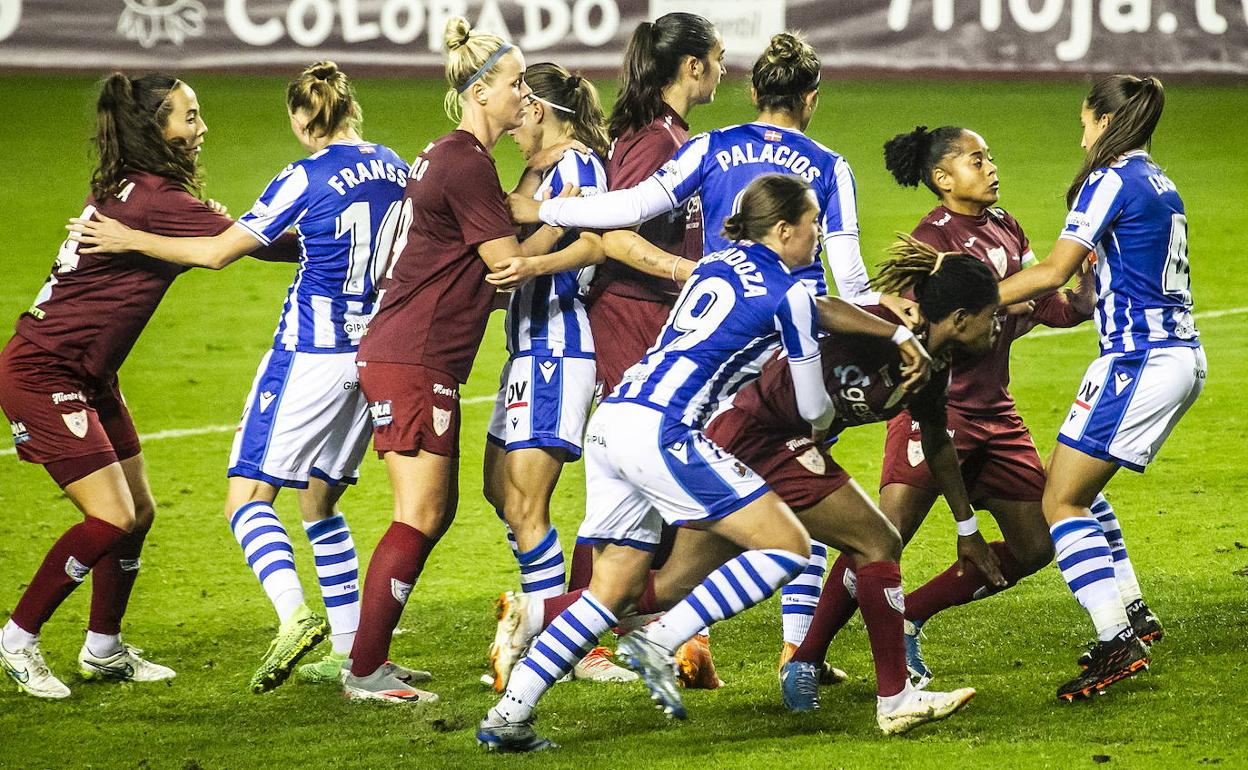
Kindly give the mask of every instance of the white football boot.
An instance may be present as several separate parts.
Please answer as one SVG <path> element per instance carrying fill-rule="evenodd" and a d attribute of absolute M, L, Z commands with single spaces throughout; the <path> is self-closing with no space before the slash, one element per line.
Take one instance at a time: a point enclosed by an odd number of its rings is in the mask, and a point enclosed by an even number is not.
<path fill-rule="evenodd" d="M 885 701 L 891 701 L 895 698 L 879 698 L 877 704 L 877 724 L 886 735 L 898 735 L 920 725 L 946 718 L 964 706 L 975 696 L 976 692 L 973 688 L 962 688 L 949 692 L 932 692 L 914 688 L 908 681 L 905 690 L 898 696 L 893 696 L 900 701 L 891 708 L 887 708 Z"/>
<path fill-rule="evenodd" d="M 19 689 L 33 696 L 48 699 L 61 699 L 69 697 L 71 693 L 70 689 L 51 672 L 44 659 L 37 640 L 29 646 L 17 651 L 10 651 L 0 644 L 0 666 L 17 684 Z"/>
<path fill-rule="evenodd" d="M 176 672 L 170 668 L 142 658 L 143 650 L 123 642 L 121 650 L 111 655 L 100 657 L 93 654 L 85 643 L 81 649 L 78 658 L 81 673 L 85 679 L 98 679 L 112 681 L 150 682 L 167 680 L 176 677 Z"/>
<path fill-rule="evenodd" d="M 639 679 L 639 675 L 635 672 L 616 664 L 610 659 L 613 653 L 605 647 L 599 646 L 592 650 L 575 665 L 572 674 L 574 679 L 598 682 L 619 683 L 631 682 Z"/>

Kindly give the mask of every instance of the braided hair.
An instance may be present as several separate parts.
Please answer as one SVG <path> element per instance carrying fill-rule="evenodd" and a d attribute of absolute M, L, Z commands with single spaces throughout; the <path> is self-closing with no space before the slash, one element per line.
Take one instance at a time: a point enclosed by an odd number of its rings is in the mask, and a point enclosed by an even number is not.
<path fill-rule="evenodd" d="M 899 239 L 888 248 L 890 258 L 880 264 L 879 272 L 871 282 L 872 287 L 884 293 L 900 295 L 912 293 L 924 317 L 930 322 L 939 322 L 960 308 L 973 315 L 999 303 L 998 280 L 983 262 L 965 253 L 941 251 L 908 235 L 898 233 Z"/>

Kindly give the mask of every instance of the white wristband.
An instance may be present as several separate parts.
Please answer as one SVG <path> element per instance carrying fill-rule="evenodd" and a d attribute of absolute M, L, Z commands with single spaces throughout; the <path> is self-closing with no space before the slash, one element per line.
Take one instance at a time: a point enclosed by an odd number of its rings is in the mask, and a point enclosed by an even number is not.
<path fill-rule="evenodd" d="M 978 532 L 978 525 L 976 516 L 973 513 L 970 518 L 960 521 L 956 521 L 956 527 L 959 537 L 964 537 L 973 535 Z"/>
<path fill-rule="evenodd" d="M 899 346 L 915 336 L 911 330 L 904 325 L 899 325 L 891 337 L 891 341 L 895 344 Z"/>

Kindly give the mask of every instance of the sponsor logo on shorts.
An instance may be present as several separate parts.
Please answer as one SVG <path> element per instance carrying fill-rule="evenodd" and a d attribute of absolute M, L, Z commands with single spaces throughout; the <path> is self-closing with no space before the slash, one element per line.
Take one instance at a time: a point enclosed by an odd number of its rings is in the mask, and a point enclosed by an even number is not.
<path fill-rule="evenodd" d="M 522 408 L 528 406 L 527 395 L 528 382 L 515 382 L 508 384 L 506 399 L 507 409 Z"/>
<path fill-rule="evenodd" d="M 358 379 L 344 382 L 342 386 L 344 391 L 354 391 L 359 390 L 360 386 Z"/>
<path fill-rule="evenodd" d="M 71 434 L 80 439 L 85 438 L 87 434 L 89 426 L 89 422 L 87 414 L 85 410 L 60 415 Z"/>
<path fill-rule="evenodd" d="M 379 429 L 391 424 L 393 420 L 392 411 L 392 402 L 388 400 L 384 401 L 370 402 L 368 408 L 371 420 L 375 429 Z"/>
<path fill-rule="evenodd" d="M 797 457 L 798 462 L 805 468 L 812 473 L 818 475 L 824 475 L 826 472 L 826 464 L 824 458 L 817 448 L 811 447 Z"/>
<path fill-rule="evenodd" d="M 85 403 L 86 399 L 85 395 L 80 391 L 74 392 L 56 392 L 51 395 L 52 403 L 56 405 L 67 402 L 74 401 Z"/>
<path fill-rule="evenodd" d="M 605 439 L 600 433 L 588 433 L 585 437 L 586 444 L 596 444 L 605 447 L 607 446 Z"/>
<path fill-rule="evenodd" d="M 449 428 L 451 423 L 452 411 L 434 407 L 432 409 L 432 418 L 435 431 L 438 436 L 442 436 Z"/>
<path fill-rule="evenodd" d="M 391 578 L 391 591 L 393 598 L 402 605 L 405 605 L 413 588 L 414 584 L 405 583 L 395 578 Z"/>
<path fill-rule="evenodd" d="M 31 436 L 27 428 L 23 422 L 19 421 L 10 421 L 10 426 L 15 447 L 16 446 L 31 440 Z"/>
<path fill-rule="evenodd" d="M 682 463 L 687 464 L 688 462 L 688 455 L 687 446 L 684 441 L 678 441 L 667 447 L 667 451 L 679 459 Z"/>
<path fill-rule="evenodd" d="M 1090 381 L 1085 381 L 1082 385 L 1075 401 L 1076 406 L 1085 410 L 1091 409 L 1091 405 L 1102 387 Z"/>
<path fill-rule="evenodd" d="M 433 392 L 435 395 L 447 397 L 454 399 L 458 399 L 458 394 L 457 387 L 448 387 L 439 383 L 433 383 Z"/>
<path fill-rule="evenodd" d="M 902 586 L 891 586 L 884 589 L 887 602 L 898 612 L 904 614 L 904 592 Z"/>
<path fill-rule="evenodd" d="M 746 478 L 752 475 L 752 471 L 746 465 L 739 461 L 734 461 L 733 468 L 734 472 L 741 478 Z"/>
<path fill-rule="evenodd" d="M 907 460 L 912 467 L 916 467 L 924 461 L 924 454 L 921 440 L 909 439 L 907 447 Z"/>
<path fill-rule="evenodd" d="M 67 560 L 64 568 L 67 575 L 73 580 L 80 583 L 84 581 L 89 571 L 89 567 L 85 566 L 74 557 L 70 556 Z"/>
<path fill-rule="evenodd" d="M 276 398 L 276 394 L 271 391 L 264 391 L 259 394 L 260 411 L 263 413 L 268 409 Z"/>

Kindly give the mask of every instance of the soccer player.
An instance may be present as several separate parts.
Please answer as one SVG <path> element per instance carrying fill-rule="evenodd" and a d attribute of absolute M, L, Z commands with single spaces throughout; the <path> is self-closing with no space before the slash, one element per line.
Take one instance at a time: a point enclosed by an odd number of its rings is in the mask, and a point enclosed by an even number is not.
<path fill-rule="evenodd" d="M 504 367 L 487 437 L 484 464 L 484 494 L 508 528 L 508 541 L 519 564 L 522 592 L 541 598 L 562 594 L 566 580 L 563 552 L 556 529 L 550 524 L 550 500 L 564 464 L 580 459 L 585 425 L 595 391 L 595 347 L 582 296 L 595 268 L 587 268 L 527 279 L 506 269 L 488 279 L 498 287 L 515 286 L 508 305 L 505 325 L 509 358 Z M 520 187 L 538 199 L 576 189 L 582 197 L 606 191 L 608 182 L 601 160 L 609 145 L 602 108 L 593 82 L 550 62 L 528 66 L 524 79 L 532 90 L 523 125 L 510 132 L 529 164 Z M 633 681 L 637 675 L 611 662 L 609 649 L 597 646 L 573 669 L 576 678 L 600 681 Z M 574 140 L 585 146 L 585 151 L 567 147 L 543 170 L 541 160 Z M 566 245 L 578 237 L 569 230 L 558 242 Z M 535 260 L 520 260 L 517 264 L 531 266 Z M 495 681 L 500 693 L 505 682 Z"/>
<path fill-rule="evenodd" d="M 287 87 L 286 104 L 293 133 L 310 155 L 284 168 L 235 226 L 214 237 L 174 238 L 133 231 L 107 220 L 101 225 L 82 221 L 83 241 L 114 252 L 136 251 L 177 264 L 221 268 L 294 227 L 303 257 L 285 300 L 271 349 L 262 359 L 233 442 L 225 514 L 232 531 L 279 617 L 280 629 L 249 685 L 253 692 L 263 692 L 282 684 L 299 660 L 329 633 L 333 650 L 319 662 L 301 667 L 300 676 L 311 681 L 338 682 L 359 622 L 358 561 L 351 532 L 335 504 L 349 485 L 355 483 L 371 431 L 355 364 L 355 350 L 376 302 L 377 285 L 395 238 L 408 167 L 391 149 L 361 139 L 361 111 L 349 80 L 334 62 L 322 61 L 308 67 Z M 293 546 L 272 505 L 282 487 L 297 489 L 304 528 L 311 543 L 329 622 L 307 607 L 293 559 Z M 427 673 L 403 670 L 402 678 L 427 679 Z"/>
<path fill-rule="evenodd" d="M 991 544 L 1008 587 L 1051 561 L 1052 549 L 1040 504 L 1044 485 L 1044 467 L 1009 391 L 1009 358 L 1012 342 L 1038 323 L 1054 327 L 1071 327 L 1090 318 L 1095 299 L 1091 275 L 1084 272 L 1076 289 L 1053 292 L 998 316 L 1003 330 L 987 355 L 954 357 L 948 399 L 949 425 L 973 506 L 991 512 L 1005 538 Z M 1008 212 L 998 206 L 999 182 L 996 164 L 982 136 L 962 127 L 946 126 L 931 130 L 921 126 L 884 144 L 885 165 L 899 184 L 908 187 L 926 186 L 940 201 L 911 232 L 912 236 L 941 250 L 964 252 L 982 261 L 998 279 L 1004 279 L 1036 262 L 1024 230 Z M 888 422 L 879 505 L 909 543 L 941 490 L 926 461 L 917 422 L 905 411 Z M 927 620 L 944 609 L 989 596 L 1001 590 L 961 559 L 906 597 L 907 664 L 920 687 L 933 676 L 920 648 L 920 631 Z M 834 580 L 850 565 L 838 562 L 832 569 Z M 1104 500 L 1097 503 L 1113 514 Z"/>
<path fill-rule="evenodd" d="M 811 263 L 817 244 L 819 207 L 809 184 L 796 176 L 775 174 L 757 178 L 744 192 L 740 211 L 723 225 L 734 247 L 705 256 L 686 284 L 665 328 L 647 356 L 625 373 L 623 382 L 596 410 L 587 433 L 587 514 L 578 535 L 598 545 L 591 586 L 534 641 L 531 652 L 510 676 L 506 692 L 478 727 L 478 740 L 491 750 L 534 751 L 553 745 L 532 731 L 532 711 L 538 698 L 574 665 L 642 592 L 662 522 L 703 526 L 736 543 L 743 551 L 654 624 L 621 637 L 619 649 L 668 715 L 681 719 L 686 714 L 675 683 L 673 653 L 698 630 L 759 603 L 801 571 L 809 560 L 809 536 L 787 506 L 756 474 L 705 436 L 701 429 L 714 406 L 753 379 L 778 342 L 787 353 L 800 415 L 821 435 L 833 418 L 833 405 L 823 385 L 815 335 L 817 315 L 813 297 L 793 272 Z M 886 338 L 899 332 L 894 325 L 855 310 L 854 329 Z"/>
<path fill-rule="evenodd" d="M 755 470 L 790 507 L 812 536 L 842 550 L 856 563 L 849 580 L 862 606 L 877 670 L 877 724 L 890 735 L 954 713 L 974 695 L 973 689 L 940 694 L 915 688 L 907 681 L 899 559 L 902 543 L 896 529 L 830 455 L 827 444 L 812 440 L 797 409 L 792 379 L 782 357 L 769 359 L 760 376 L 722 405 L 706 427 L 707 437 Z M 996 331 L 997 281 L 987 268 L 966 255 L 942 254 L 920 242 L 902 242 L 894 246 L 894 259 L 883 267 L 879 276 L 901 292 L 913 287 L 929 324 L 923 342 L 942 371 L 917 393 L 905 390 L 902 358 L 895 346 L 880 339 L 833 333 L 819 339 L 823 380 L 836 408 L 829 435 L 837 435 L 849 427 L 883 421 L 911 405 L 923 428 L 923 442 L 940 459 L 935 470 L 959 519 L 973 516 L 945 425 L 944 396 L 948 381 L 948 360 L 952 353 L 977 353 L 991 347 Z M 662 611 L 676 604 L 712 570 L 741 551 L 733 543 L 703 530 L 682 528 L 666 565 L 653 574 L 634 609 L 643 615 Z M 800 712 L 818 708 L 818 686 L 825 646 L 816 652 L 804 646 L 782 669 L 781 682 L 785 705 Z M 521 647 L 574 598 L 570 595 L 536 606 L 526 601 L 506 633 L 512 646 Z M 834 617 L 820 612 L 811 634 L 832 637 L 853 614 L 853 605 Z M 603 242 L 609 257 L 633 247 L 634 233 L 608 233 Z M 990 572 L 991 552 L 980 537 L 966 555 Z M 867 310 L 893 323 L 902 320 L 883 307 Z"/>
<path fill-rule="evenodd" d="M 415 583 L 433 547 L 453 521 L 458 495 L 459 388 L 468 376 L 482 338 L 495 291 L 485 275 L 517 267 L 514 260 L 522 255 L 490 151 L 505 133 L 523 126 L 530 90 L 524 80 L 525 61 L 520 50 L 495 35 L 472 31 L 463 17 L 451 17 L 445 31 L 447 81 L 446 110 L 459 127 L 431 143 L 412 164 L 398 224 L 398 239 L 379 293 L 378 306 L 357 355 L 361 386 L 368 402 L 374 428 L 374 446 L 386 464 L 395 498 L 393 521 L 373 553 L 364 585 L 361 619 L 343 689 L 348 697 L 395 702 L 428 702 L 438 698 L 397 678 L 386 664 L 392 634 Z M 573 245 L 543 257 L 543 268 L 554 274 L 601 260 L 600 238 L 583 233 Z"/>
<path fill-rule="evenodd" d="M 133 253 L 114 255 L 85 253 L 71 237 L 61 245 L 52 272 L 0 355 L 0 406 L 10 421 L 19 458 L 41 464 L 85 517 L 54 543 L 0 633 L 0 662 L 22 691 L 41 698 L 68 698 L 71 690 L 51 672 L 39 648 L 40 628 L 89 573 L 93 575 L 90 620 L 78 663 L 84 677 L 120 681 L 154 681 L 174 678 L 175 671 L 142 658 L 138 649 L 122 641 L 121 622 L 140 568 L 140 553 L 156 513 L 138 437 L 120 390 L 117 373 L 171 283 L 185 269 Z M 98 159 L 82 218 L 99 212 L 132 226 L 167 235 L 214 235 L 228 229 L 233 221 L 193 195 L 200 187 L 197 158 L 207 130 L 195 92 L 184 82 L 160 73 L 133 79 L 116 72 L 104 80 L 98 101 L 95 143 Z M 288 238 L 257 255 L 288 260 L 294 257 L 293 243 Z"/>
<path fill-rule="evenodd" d="M 776 34 L 751 70 L 751 95 L 758 112 L 755 122 L 711 131 L 692 138 L 679 149 L 672 161 L 635 186 L 589 200 L 560 200 L 512 206 L 520 221 L 540 219 L 552 224 L 605 228 L 627 227 L 698 200 L 705 223 L 719 223 L 732 214 L 748 182 L 765 173 L 792 173 L 805 179 L 813 185 L 821 207 L 822 247 L 840 296 L 860 304 L 884 303 L 912 321 L 918 321 L 911 301 L 871 291 L 860 251 L 855 182 L 846 158 L 804 135 L 818 103 L 821 63 L 813 48 L 795 33 Z M 812 545 L 812 562 L 805 573 L 781 592 L 784 641 L 780 666 L 801 641 L 814 610 L 826 563 L 826 548 L 818 541 Z M 801 278 L 819 295 L 827 293 L 822 261 L 801 270 Z M 728 246 L 715 225 L 703 228 L 703 249 L 708 253 Z M 700 678 L 682 671 L 686 682 Z"/>
<path fill-rule="evenodd" d="M 1176 187 L 1145 151 L 1164 108 L 1164 90 L 1157 78 L 1116 75 L 1097 80 L 1081 106 L 1082 146 L 1088 153 L 1066 196 L 1070 210 L 1063 231 L 1048 258 L 1000 284 L 1003 304 L 1036 298 L 1063 285 L 1077 271 L 1091 248 L 1096 252 L 1095 276 L 1098 297 L 1095 318 L 1100 337 L 1100 356 L 1090 366 L 1057 439 L 1042 503 L 1064 580 L 1091 617 L 1098 642 L 1082 660 L 1084 670 L 1057 690 L 1059 699 L 1085 698 L 1149 666 L 1149 651 L 1136 632 L 1116 576 L 1113 550 L 1091 507 L 1120 466 L 1142 473 L 1203 389 L 1208 365 L 1193 321 L 1185 209 Z"/>

